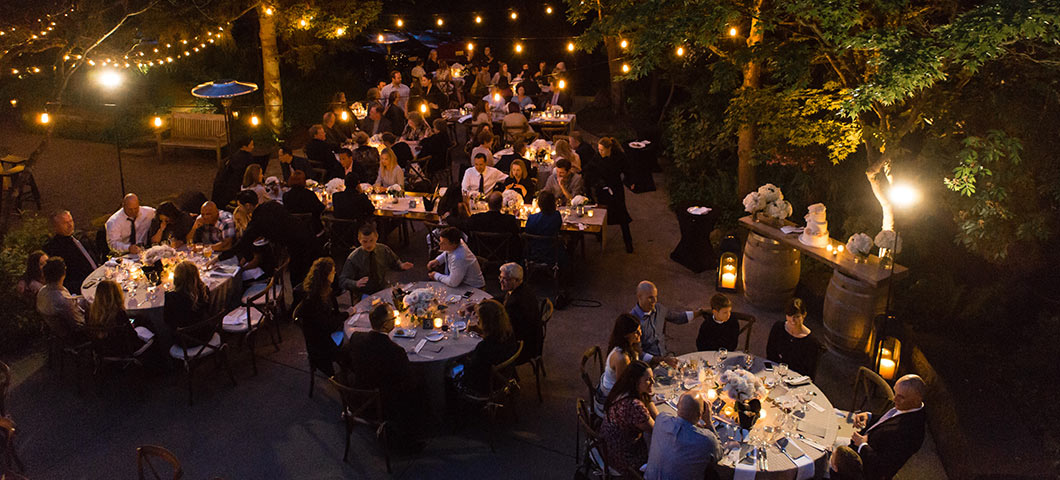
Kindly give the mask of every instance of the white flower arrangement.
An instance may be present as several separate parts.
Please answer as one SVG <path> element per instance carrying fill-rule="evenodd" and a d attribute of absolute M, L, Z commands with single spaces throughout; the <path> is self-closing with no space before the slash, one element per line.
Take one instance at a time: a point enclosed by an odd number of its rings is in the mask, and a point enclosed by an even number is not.
<path fill-rule="evenodd" d="M 403 301 L 413 315 L 418 316 L 422 316 L 427 315 L 431 307 L 431 303 L 434 298 L 433 292 L 426 288 L 420 288 L 412 291 L 405 296 Z"/>
<path fill-rule="evenodd" d="M 577 195 L 571 199 L 571 205 L 576 207 L 585 205 L 587 203 L 588 199 L 584 196 L 580 195 Z"/>
<path fill-rule="evenodd" d="M 372 192 L 374 189 L 373 185 L 369 183 L 360 183 L 359 186 L 360 191 L 367 194 Z"/>
<path fill-rule="evenodd" d="M 337 192 L 345 190 L 344 180 L 340 178 L 334 178 L 325 183 L 325 190 L 328 194 L 332 195 Z"/>
<path fill-rule="evenodd" d="M 175 257 L 177 254 L 176 250 L 169 246 L 165 245 L 158 245 L 148 249 L 144 254 L 143 261 L 145 265 L 149 265 L 161 260 Z"/>
<path fill-rule="evenodd" d="M 894 254 L 900 253 L 902 245 L 900 237 L 899 238 L 894 230 L 883 230 L 877 234 L 874 240 L 875 245 L 880 248 L 884 248 L 892 250 Z"/>
<path fill-rule="evenodd" d="M 788 218 L 793 213 L 793 209 L 790 203 L 784 200 L 777 200 L 766 205 L 766 206 L 763 212 L 766 216 L 782 220 Z"/>
<path fill-rule="evenodd" d="M 513 212 L 521 209 L 524 203 L 524 198 L 519 192 L 513 189 L 509 189 L 504 191 L 502 195 L 503 201 L 503 208 Z"/>
<path fill-rule="evenodd" d="M 743 369 L 735 369 L 724 372 L 721 376 L 719 381 L 723 387 L 723 391 L 727 396 L 735 401 L 743 402 L 753 399 L 766 397 L 767 392 L 760 379 L 750 372 Z"/>
<path fill-rule="evenodd" d="M 852 254 L 860 256 L 866 256 L 870 254 L 870 251 L 873 245 L 872 239 L 867 235 L 863 233 L 856 233 L 849 238 L 846 247 Z"/>
<path fill-rule="evenodd" d="M 770 203 L 779 201 L 784 199 L 781 189 L 770 183 L 760 186 L 757 191 L 765 203 Z"/>
<path fill-rule="evenodd" d="M 746 212 L 753 214 L 760 212 L 765 216 L 779 220 L 783 220 L 787 218 L 793 213 L 793 209 L 790 203 L 784 200 L 783 193 L 779 188 L 772 184 L 764 184 L 754 191 L 745 196 L 743 203 Z"/>
<path fill-rule="evenodd" d="M 743 200 L 743 204 L 746 212 L 753 214 L 764 209 L 765 207 L 765 203 L 760 195 L 757 191 L 749 193 Z"/>
<path fill-rule="evenodd" d="M 393 184 L 388 187 L 387 190 L 388 193 L 394 195 L 401 195 L 404 191 L 402 186 L 398 184 Z"/>

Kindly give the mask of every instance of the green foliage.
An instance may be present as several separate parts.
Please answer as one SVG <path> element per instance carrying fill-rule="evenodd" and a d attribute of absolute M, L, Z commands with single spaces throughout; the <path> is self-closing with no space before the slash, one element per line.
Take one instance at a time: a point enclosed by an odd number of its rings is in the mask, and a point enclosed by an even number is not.
<path fill-rule="evenodd" d="M 24 274 L 27 256 L 33 251 L 40 249 L 48 237 L 49 231 L 47 219 L 39 217 L 27 217 L 22 219 L 21 224 L 7 233 L 0 248 L 0 311 L 4 312 L 0 317 L 0 342 L 0 353 L 11 351 L 25 346 L 27 342 L 40 334 L 41 324 L 33 306 L 23 301 L 17 292 L 16 287 L 19 279 Z"/>

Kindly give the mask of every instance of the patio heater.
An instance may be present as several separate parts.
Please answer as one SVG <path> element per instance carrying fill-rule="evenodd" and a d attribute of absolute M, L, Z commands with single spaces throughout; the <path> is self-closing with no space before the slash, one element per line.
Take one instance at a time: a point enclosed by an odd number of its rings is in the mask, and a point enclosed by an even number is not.
<path fill-rule="evenodd" d="M 199 98 L 216 99 L 220 99 L 225 111 L 225 126 L 228 146 L 230 151 L 232 146 L 231 123 L 232 105 L 234 97 L 244 95 L 256 91 L 258 88 L 257 84 L 241 82 L 229 79 L 224 79 L 200 84 L 191 90 L 192 95 Z"/>

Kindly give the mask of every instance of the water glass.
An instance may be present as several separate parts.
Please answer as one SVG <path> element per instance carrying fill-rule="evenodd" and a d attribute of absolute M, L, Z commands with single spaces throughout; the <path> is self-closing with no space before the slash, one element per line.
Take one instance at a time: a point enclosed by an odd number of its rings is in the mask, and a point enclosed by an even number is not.
<path fill-rule="evenodd" d="M 788 374 L 788 365 L 784 363 L 780 363 L 775 366 L 774 372 L 780 377 L 783 378 Z"/>
<path fill-rule="evenodd" d="M 749 370 L 751 368 L 754 362 L 754 357 L 750 354 L 745 354 L 743 359 L 745 367 Z"/>
<path fill-rule="evenodd" d="M 721 347 L 718 351 L 717 359 L 718 357 L 719 361 L 723 361 L 727 358 L 728 354 L 728 353 L 727 349 Z"/>

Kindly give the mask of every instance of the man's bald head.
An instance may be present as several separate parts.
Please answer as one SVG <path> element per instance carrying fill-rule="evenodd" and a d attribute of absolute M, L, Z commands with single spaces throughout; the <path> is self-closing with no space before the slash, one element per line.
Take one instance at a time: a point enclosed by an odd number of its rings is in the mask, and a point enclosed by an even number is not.
<path fill-rule="evenodd" d="M 910 374 L 902 377 L 897 381 L 894 388 L 895 398 L 895 407 L 899 410 L 908 410 L 920 407 L 923 402 L 927 387 L 922 378 L 914 374 Z"/>
<path fill-rule="evenodd" d="M 204 220 L 212 224 L 218 220 L 219 216 L 219 210 L 216 204 L 212 201 L 208 201 L 201 205 L 200 213 Z"/>
<path fill-rule="evenodd" d="M 693 393 L 689 392 L 682 395 L 679 400 L 677 408 L 677 415 L 688 422 L 695 424 L 699 421 L 703 414 L 704 408 L 704 401 L 698 393 Z"/>
<path fill-rule="evenodd" d="M 649 281 L 641 281 L 637 287 L 637 298 L 638 304 L 644 312 L 648 312 L 653 311 L 658 300 L 658 291 L 655 285 Z"/>
<path fill-rule="evenodd" d="M 129 193 L 123 199 L 122 207 L 126 215 L 132 218 L 137 218 L 140 204 L 137 194 Z"/>

